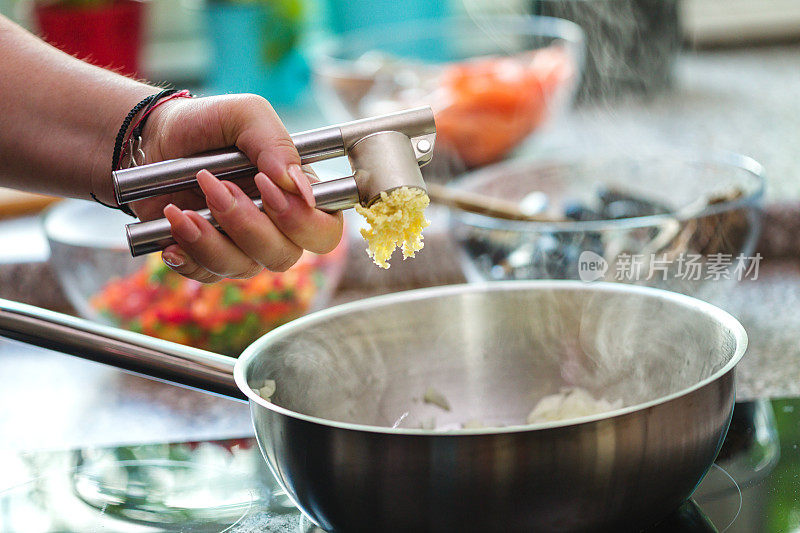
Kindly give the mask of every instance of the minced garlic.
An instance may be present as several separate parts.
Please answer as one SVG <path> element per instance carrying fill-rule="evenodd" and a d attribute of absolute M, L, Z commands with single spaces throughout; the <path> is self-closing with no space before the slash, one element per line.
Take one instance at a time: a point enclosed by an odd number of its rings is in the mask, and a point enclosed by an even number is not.
<path fill-rule="evenodd" d="M 422 230 L 431 223 L 424 218 L 424 210 L 429 204 L 429 199 L 424 190 L 416 188 L 402 187 L 387 193 L 382 191 L 381 198 L 367 208 L 357 205 L 354 209 L 364 217 L 371 228 L 361 230 L 361 234 L 368 243 L 367 253 L 378 267 L 389 269 L 388 260 L 396 248 L 402 246 L 403 258 L 414 257 L 416 252 L 423 248 Z"/>

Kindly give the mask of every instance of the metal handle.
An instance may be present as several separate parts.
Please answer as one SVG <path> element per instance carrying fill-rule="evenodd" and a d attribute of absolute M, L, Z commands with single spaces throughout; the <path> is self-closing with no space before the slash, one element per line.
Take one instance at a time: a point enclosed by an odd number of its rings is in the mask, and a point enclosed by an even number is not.
<path fill-rule="evenodd" d="M 127 238 L 132 256 L 137 256 L 162 250 L 168 246 L 175 243 L 171 233 L 170 225 L 167 219 L 163 218 L 155 220 L 130 224 L 126 225 Z M 352 207 L 359 202 L 359 191 L 355 180 L 353 176 L 329 181 L 314 183 L 311 187 L 316 200 L 317 208 L 326 211 L 337 211 Z M 219 225 L 211 214 L 209 209 L 205 209 L 196 212 L 210 222 L 215 228 L 219 229 Z M 253 199 L 258 208 L 262 209 L 262 199 Z"/>
<path fill-rule="evenodd" d="M 89 321 L 15 302 L 0 299 L 0 336 L 113 366 L 149 377 L 245 401 L 247 397 L 237 388 L 233 375 L 235 359 L 225 356 L 94 323 Z"/>
<path fill-rule="evenodd" d="M 238 150 L 227 149 L 185 158 L 177 159 L 112 172 L 116 198 L 121 205 L 145 198 L 185 189 L 195 186 L 197 172 L 205 168 L 222 179 L 252 176 L 256 173 L 256 169 L 246 156 Z M 398 131 L 410 138 L 424 137 L 427 150 L 415 150 L 419 163 L 423 164 L 430 160 L 435 125 L 430 107 L 422 107 L 293 134 L 291 137 L 304 164 L 346 155 L 348 149 L 360 139 L 374 133 L 384 131 Z"/>

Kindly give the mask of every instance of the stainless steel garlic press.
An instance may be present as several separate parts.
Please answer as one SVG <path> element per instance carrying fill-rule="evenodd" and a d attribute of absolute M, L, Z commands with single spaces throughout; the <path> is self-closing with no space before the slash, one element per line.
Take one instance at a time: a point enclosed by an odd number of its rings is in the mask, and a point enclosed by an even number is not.
<path fill-rule="evenodd" d="M 353 175 L 312 184 L 312 188 L 317 208 L 328 211 L 336 211 L 350 208 L 358 204 L 369 206 L 385 192 L 404 186 L 425 189 L 420 167 L 429 162 L 433 153 L 436 131 L 433 113 L 430 107 L 421 107 L 390 114 L 372 117 L 298 133 L 291 136 L 304 164 L 345 156 L 349 159 Z M 235 149 L 225 149 L 185 158 L 176 159 L 119 170 L 112 173 L 116 198 L 120 205 L 151 197 L 197 186 L 196 173 L 206 168 L 219 178 L 228 180 L 252 177 L 258 171 L 244 153 Z M 127 224 L 126 228 L 131 254 L 137 256 L 160 250 L 173 243 L 169 223 L 165 218 L 150 221 Z M 217 227 L 209 210 L 197 212 Z M 261 208 L 261 202 L 258 198 L 255 203 Z"/>

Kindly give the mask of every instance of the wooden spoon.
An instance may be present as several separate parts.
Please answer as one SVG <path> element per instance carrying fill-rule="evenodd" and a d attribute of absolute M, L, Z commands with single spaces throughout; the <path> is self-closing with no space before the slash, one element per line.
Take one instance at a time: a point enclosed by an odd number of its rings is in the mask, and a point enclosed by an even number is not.
<path fill-rule="evenodd" d="M 428 196 L 432 202 L 466 211 L 509 220 L 548 222 L 562 222 L 567 220 L 542 213 L 532 214 L 525 213 L 516 202 L 492 197 L 477 193 L 450 188 L 434 183 L 426 184 Z"/>

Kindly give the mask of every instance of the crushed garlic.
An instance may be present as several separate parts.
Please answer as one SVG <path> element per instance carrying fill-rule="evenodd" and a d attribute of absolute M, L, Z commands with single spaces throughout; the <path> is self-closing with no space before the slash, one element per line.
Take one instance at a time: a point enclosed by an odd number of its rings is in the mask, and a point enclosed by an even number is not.
<path fill-rule="evenodd" d="M 388 260 L 397 247 L 402 247 L 403 258 L 414 257 L 416 252 L 423 248 L 422 230 L 431 223 L 424 218 L 424 210 L 429 204 L 429 199 L 425 191 L 416 188 L 402 187 L 387 193 L 382 191 L 381 198 L 368 208 L 357 205 L 354 209 L 365 218 L 371 228 L 360 230 L 368 245 L 367 252 L 377 266 L 385 269 L 389 268 Z"/>

